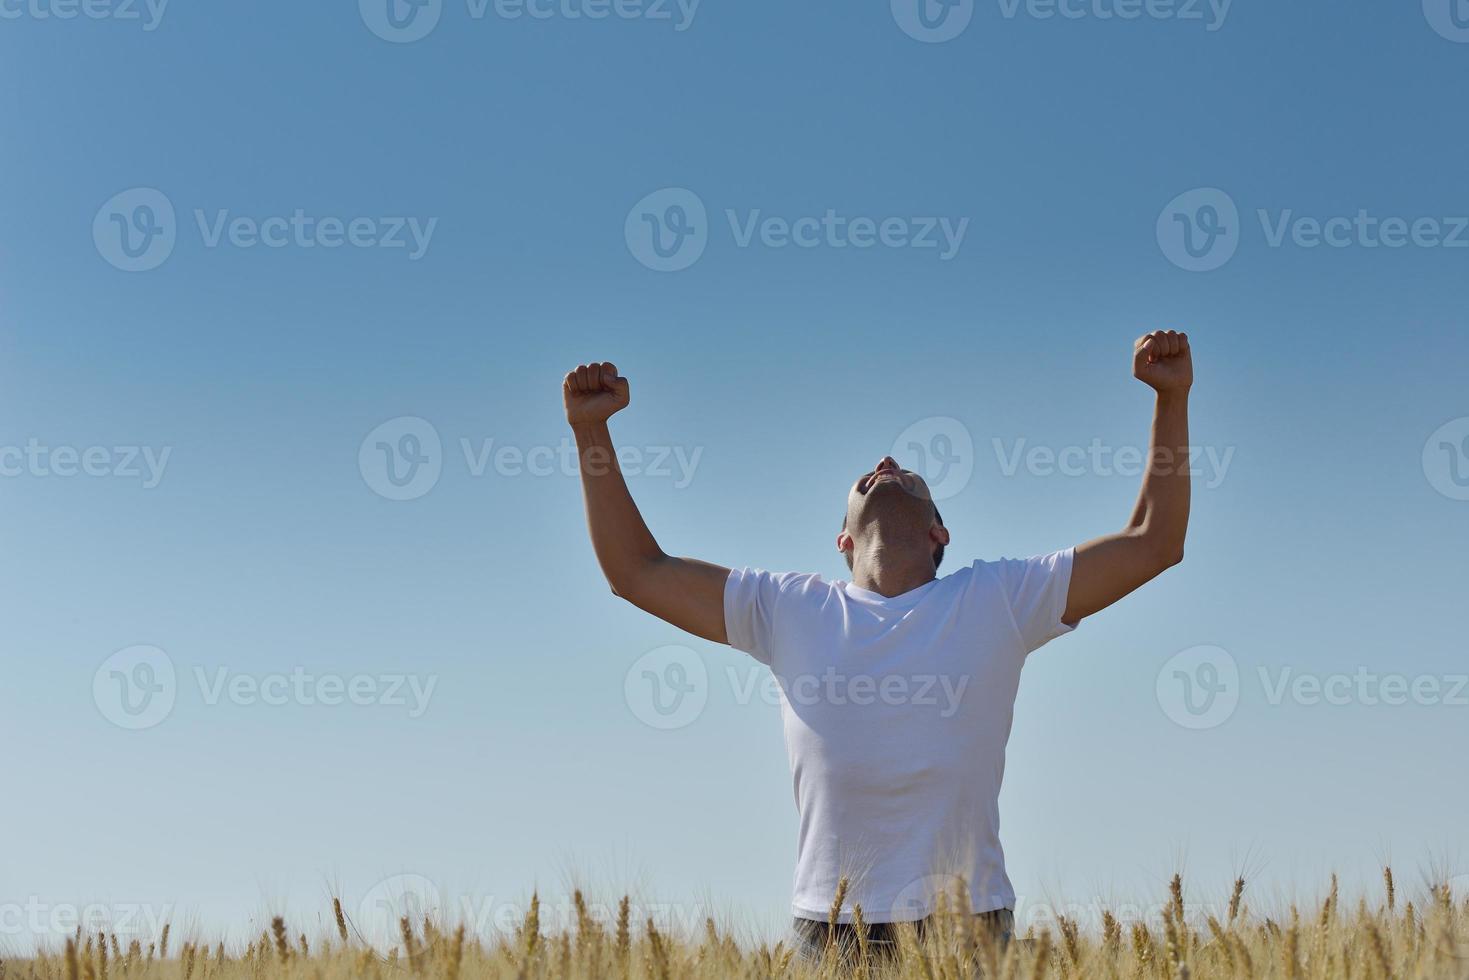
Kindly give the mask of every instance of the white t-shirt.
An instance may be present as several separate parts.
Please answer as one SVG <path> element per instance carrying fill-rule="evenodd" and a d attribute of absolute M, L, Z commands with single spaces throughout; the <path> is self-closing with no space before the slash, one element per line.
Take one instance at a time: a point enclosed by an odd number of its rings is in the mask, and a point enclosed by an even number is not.
<path fill-rule="evenodd" d="M 1021 668 L 1028 653 L 1070 629 L 1062 623 L 1074 555 L 1070 550 L 1024 560 L 981 561 L 893 598 L 810 574 L 733 570 L 726 583 L 724 609 L 729 644 L 771 667 L 780 686 L 783 723 L 800 823 L 792 908 L 795 916 L 826 921 L 841 876 L 850 882 L 840 921 L 850 921 L 852 905 L 860 904 L 867 922 L 913 921 L 933 913 L 938 893 L 955 894 L 955 875 L 963 875 L 975 913 L 1014 906 L 998 834 L 998 798 Z"/>

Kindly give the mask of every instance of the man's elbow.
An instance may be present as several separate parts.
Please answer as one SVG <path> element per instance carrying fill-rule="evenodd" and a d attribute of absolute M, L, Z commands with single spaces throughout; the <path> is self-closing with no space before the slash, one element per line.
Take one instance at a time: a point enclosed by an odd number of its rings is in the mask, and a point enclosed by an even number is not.
<path fill-rule="evenodd" d="M 611 594 L 615 597 L 639 606 L 638 597 L 641 592 L 637 580 L 626 578 L 619 579 L 609 578 L 608 584 Z"/>
<path fill-rule="evenodd" d="M 1162 549 L 1158 555 L 1158 571 L 1160 572 L 1181 564 L 1184 558 L 1184 548 L 1181 542 L 1175 546 Z"/>
<path fill-rule="evenodd" d="M 621 563 L 614 569 L 603 569 L 611 593 L 616 597 L 632 603 L 641 607 L 640 597 L 646 594 L 652 585 L 652 572 L 656 563 L 662 558 L 636 562 Z"/>
<path fill-rule="evenodd" d="M 1146 555 L 1146 560 L 1151 566 L 1152 574 L 1156 576 L 1164 571 L 1181 563 L 1184 557 L 1184 540 L 1182 535 L 1162 534 L 1158 529 L 1145 526 L 1133 532 L 1133 537 L 1141 553 Z"/>

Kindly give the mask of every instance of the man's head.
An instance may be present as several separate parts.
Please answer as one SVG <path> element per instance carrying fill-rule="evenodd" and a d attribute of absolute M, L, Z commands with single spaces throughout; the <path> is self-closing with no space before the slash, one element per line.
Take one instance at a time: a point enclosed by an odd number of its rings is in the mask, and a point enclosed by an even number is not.
<path fill-rule="evenodd" d="M 918 474 L 901 468 L 891 456 L 885 456 L 874 469 L 857 478 L 849 493 L 842 529 L 837 538 L 837 548 L 842 551 L 850 569 L 857 554 L 869 545 L 878 544 L 885 548 L 922 548 L 932 554 L 935 571 L 941 562 L 950 537 L 925 482 Z"/>

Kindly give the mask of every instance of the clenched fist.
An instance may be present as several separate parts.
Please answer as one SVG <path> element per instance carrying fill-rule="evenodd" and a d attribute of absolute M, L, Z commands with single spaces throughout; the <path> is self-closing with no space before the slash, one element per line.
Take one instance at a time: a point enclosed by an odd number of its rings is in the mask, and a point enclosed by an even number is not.
<path fill-rule="evenodd" d="M 1141 337 L 1135 342 L 1133 371 L 1135 376 L 1158 392 L 1187 392 L 1193 381 L 1191 354 L 1187 334 L 1168 330 L 1152 332 Z"/>
<path fill-rule="evenodd" d="M 564 401 L 568 422 L 573 425 L 602 422 L 629 404 L 630 393 L 628 380 L 617 375 L 617 367 L 609 362 L 582 364 L 566 375 L 563 385 Z"/>

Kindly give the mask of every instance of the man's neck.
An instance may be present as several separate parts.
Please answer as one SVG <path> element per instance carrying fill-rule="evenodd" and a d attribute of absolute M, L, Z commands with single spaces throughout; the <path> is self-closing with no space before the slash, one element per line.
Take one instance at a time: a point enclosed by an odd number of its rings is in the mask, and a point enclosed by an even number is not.
<path fill-rule="evenodd" d="M 913 590 L 937 578 L 932 553 L 926 550 L 904 549 L 886 546 L 876 541 L 871 547 L 854 554 L 852 583 L 859 588 L 891 598 Z"/>

